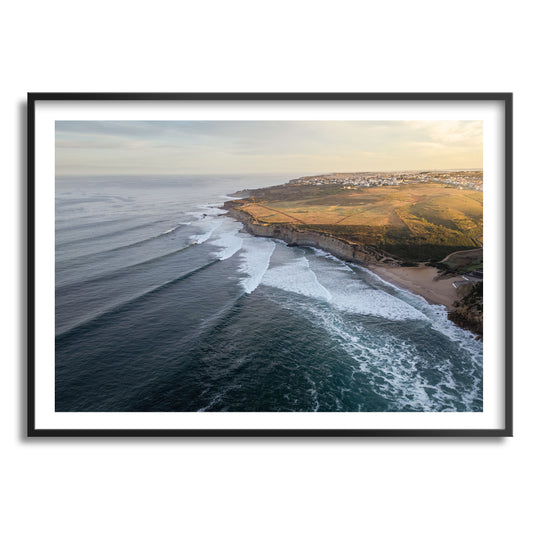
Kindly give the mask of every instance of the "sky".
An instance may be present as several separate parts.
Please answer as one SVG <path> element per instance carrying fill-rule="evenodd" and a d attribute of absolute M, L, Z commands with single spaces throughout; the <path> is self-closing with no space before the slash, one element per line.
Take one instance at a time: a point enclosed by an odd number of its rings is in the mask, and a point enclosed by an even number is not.
<path fill-rule="evenodd" d="M 298 175 L 334 172 L 479 168 L 483 167 L 483 121 L 56 121 L 56 176 L 93 175 L 140 175 L 269 173 L 284 172 Z"/>

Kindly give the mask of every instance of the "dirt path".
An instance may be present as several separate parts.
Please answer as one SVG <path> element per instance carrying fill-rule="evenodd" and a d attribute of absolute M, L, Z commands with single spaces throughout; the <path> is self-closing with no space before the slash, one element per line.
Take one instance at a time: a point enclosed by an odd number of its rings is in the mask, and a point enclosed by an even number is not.
<path fill-rule="evenodd" d="M 336 225 L 340 224 L 342 222 L 347 219 L 365 212 L 374 208 L 372 205 L 365 209 L 362 209 L 356 212 L 346 216 L 338 220 L 335 224 Z"/>
<path fill-rule="evenodd" d="M 255 204 L 253 204 L 261 207 L 268 210 L 281 214 L 298 222 L 303 225 L 307 225 L 307 223 L 299 219 L 281 211 L 271 208 L 259 203 Z"/>
<path fill-rule="evenodd" d="M 454 252 L 453 252 L 448 255 L 443 259 L 440 262 L 444 263 L 445 262 L 451 257 L 457 254 L 464 254 L 470 252 L 479 250 L 481 248 L 472 248 L 474 249 L 461 250 Z"/>

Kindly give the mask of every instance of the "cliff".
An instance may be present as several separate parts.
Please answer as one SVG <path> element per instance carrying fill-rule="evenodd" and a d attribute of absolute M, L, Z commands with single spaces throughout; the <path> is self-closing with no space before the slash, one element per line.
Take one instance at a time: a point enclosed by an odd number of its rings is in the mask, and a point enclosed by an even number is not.
<path fill-rule="evenodd" d="M 449 319 L 459 326 L 470 331 L 478 336 L 482 337 L 483 333 L 483 283 L 475 283 L 470 285 L 466 285 L 459 287 L 458 293 L 460 297 L 454 304 L 453 309 L 448 314 Z"/>
<path fill-rule="evenodd" d="M 241 222 L 247 231 L 255 236 L 275 238 L 282 240 L 290 246 L 309 246 L 318 248 L 329 253 L 342 260 L 362 263 L 395 262 L 392 258 L 375 248 L 345 241 L 339 238 L 285 224 L 266 224 L 258 222 L 249 214 L 231 206 L 231 202 L 226 202 L 225 207 L 230 215 Z"/>
<path fill-rule="evenodd" d="M 400 259 L 391 257 L 384 252 L 376 248 L 347 241 L 337 237 L 304 229 L 285 223 L 262 223 L 257 221 L 248 213 L 236 208 L 232 200 L 224 204 L 230 216 L 241 222 L 246 230 L 254 236 L 274 238 L 284 241 L 290 246 L 308 246 L 321 249 L 344 261 L 354 262 L 362 264 L 373 270 L 372 265 L 379 269 L 389 269 L 389 275 L 392 271 L 397 274 L 414 268 L 396 268 L 403 263 Z M 482 283 L 460 287 L 459 298 L 452 306 L 453 299 L 446 305 L 449 319 L 461 328 L 468 330 L 481 338 L 483 333 L 483 306 Z M 431 280 L 426 282 L 418 275 L 416 284 L 408 289 L 431 302 L 435 292 L 434 267 L 424 267 L 432 271 Z M 392 283 L 405 286 L 405 284 L 392 279 Z M 378 275 L 383 276 L 383 272 L 379 271 Z"/>

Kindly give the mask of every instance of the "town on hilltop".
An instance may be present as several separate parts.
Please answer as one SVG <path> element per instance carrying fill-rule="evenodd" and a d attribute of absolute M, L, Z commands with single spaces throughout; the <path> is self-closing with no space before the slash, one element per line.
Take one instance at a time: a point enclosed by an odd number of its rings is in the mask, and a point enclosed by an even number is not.
<path fill-rule="evenodd" d="M 334 173 L 296 178 L 290 181 L 291 184 L 300 185 L 323 185 L 336 184 L 341 185 L 346 189 L 355 189 L 363 187 L 376 187 L 420 183 L 437 183 L 450 185 L 455 187 L 479 191 L 483 191 L 483 170 L 440 170 L 438 171 L 419 171 L 411 172 L 405 171 L 383 172 L 358 172 Z"/>

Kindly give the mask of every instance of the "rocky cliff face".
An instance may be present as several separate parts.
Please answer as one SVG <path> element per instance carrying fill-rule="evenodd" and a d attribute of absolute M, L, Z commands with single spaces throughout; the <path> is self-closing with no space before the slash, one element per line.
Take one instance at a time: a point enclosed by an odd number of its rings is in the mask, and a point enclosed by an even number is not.
<path fill-rule="evenodd" d="M 378 250 L 341 240 L 341 239 L 327 235 L 283 224 L 265 224 L 259 223 L 247 213 L 227 205 L 226 208 L 231 216 L 241 222 L 247 231 L 256 236 L 275 238 L 285 241 L 287 244 L 297 246 L 309 246 L 319 248 L 343 260 L 347 261 L 367 263 L 376 263 L 389 257 Z"/>
<path fill-rule="evenodd" d="M 252 216 L 247 213 L 235 208 L 231 202 L 226 202 L 225 207 L 230 215 L 241 222 L 247 231 L 255 236 L 281 239 L 289 245 L 315 247 L 330 253 L 341 260 L 362 263 L 379 263 L 385 260 L 389 263 L 400 263 L 378 249 L 344 241 L 338 238 L 288 225 L 282 224 L 264 224 L 256 221 Z M 483 305 L 482 283 L 460 287 L 459 298 L 454 304 L 454 308 L 448 312 L 448 318 L 460 327 L 464 328 L 481 337 L 483 333 Z"/>
<path fill-rule="evenodd" d="M 483 283 L 476 283 L 471 285 L 467 285 L 460 287 L 458 292 L 460 297 L 454 304 L 454 309 L 448 313 L 449 319 L 459 326 L 470 331 L 478 336 L 482 337 L 483 333 Z"/>

